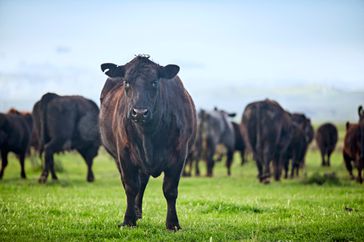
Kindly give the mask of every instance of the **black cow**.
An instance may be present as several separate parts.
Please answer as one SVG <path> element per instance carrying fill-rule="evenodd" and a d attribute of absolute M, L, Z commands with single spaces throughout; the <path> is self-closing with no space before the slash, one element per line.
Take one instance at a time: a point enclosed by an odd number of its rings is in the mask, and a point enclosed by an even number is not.
<path fill-rule="evenodd" d="M 8 153 L 13 152 L 17 155 L 20 162 L 21 170 L 21 178 L 26 178 L 26 175 L 24 165 L 25 161 L 25 157 L 28 151 L 31 139 L 32 127 L 32 118 L 30 114 L 22 114 L 18 112 L 10 111 L 8 114 L 0 113 L 0 147 L 2 162 L 0 173 L 0 180 L 3 177 L 5 168 L 8 164 Z"/>
<path fill-rule="evenodd" d="M 97 154 L 101 142 L 99 132 L 98 121 L 99 109 L 94 102 L 81 96 L 62 96 L 52 93 L 47 93 L 42 96 L 41 100 L 34 105 L 33 109 L 34 127 L 38 131 L 39 143 L 39 151 L 44 152 L 45 160 L 45 164 L 39 180 L 40 183 L 45 183 L 47 179 L 50 170 L 52 179 L 56 180 L 57 178 L 54 168 L 53 154 L 58 152 L 70 150 L 77 150 L 85 160 L 88 168 L 87 177 L 88 182 L 94 181 L 94 175 L 92 169 L 93 159 Z"/>
<path fill-rule="evenodd" d="M 331 123 L 325 123 L 319 127 L 316 133 L 316 140 L 317 146 L 318 146 L 321 153 L 322 161 L 322 166 L 330 166 L 330 157 L 335 148 L 336 144 L 338 140 L 338 133 L 337 129 L 335 125 Z"/>
<path fill-rule="evenodd" d="M 196 113 L 194 103 L 177 75 L 179 67 L 175 65 L 160 66 L 149 59 L 149 56 L 138 56 L 126 64 L 120 66 L 108 63 L 101 65 L 101 69 L 109 76 L 101 93 L 100 128 L 103 143 L 106 149 L 115 159 L 127 197 L 127 207 L 122 226 L 135 226 L 137 219 L 142 217 L 142 205 L 143 195 L 150 176 L 157 177 L 164 171 L 163 191 L 168 207 L 167 211 L 166 226 L 168 230 L 176 230 L 180 228 L 175 206 L 178 193 L 178 186 L 182 170 L 188 154 L 194 142 L 196 129 Z"/>
<path fill-rule="evenodd" d="M 297 113 L 293 113 L 291 116 L 293 122 L 291 127 L 292 137 L 289 147 L 286 154 L 285 161 L 285 178 L 289 177 L 288 176 L 288 172 L 289 162 L 291 159 L 291 178 L 295 177 L 294 176 L 294 172 L 298 177 L 299 173 L 299 168 L 303 166 L 306 153 L 307 153 L 308 147 L 311 141 L 313 140 L 314 132 L 310 119 L 303 114 Z"/>
<path fill-rule="evenodd" d="M 226 160 L 227 174 L 231 176 L 231 168 L 235 146 L 235 138 L 234 129 L 228 117 L 233 117 L 237 115 L 234 113 L 228 113 L 222 110 L 217 110 L 216 108 L 212 111 L 208 111 L 202 110 L 199 112 L 200 126 L 202 134 L 203 152 L 203 158 L 206 162 L 207 166 L 207 176 L 213 176 L 213 168 L 215 164 L 214 156 L 217 150 L 217 146 L 220 144 L 226 148 L 227 159 Z"/>
<path fill-rule="evenodd" d="M 241 127 L 246 133 L 248 141 L 253 153 L 253 158 L 256 162 L 258 170 L 258 177 L 261 183 L 269 183 L 270 171 L 270 164 L 273 160 L 274 174 L 275 180 L 279 180 L 281 175 L 281 171 L 284 164 L 285 157 L 292 138 L 292 120 L 291 115 L 287 112 L 275 101 L 267 99 L 266 100 L 255 102 L 248 104 L 244 111 L 242 116 Z"/>

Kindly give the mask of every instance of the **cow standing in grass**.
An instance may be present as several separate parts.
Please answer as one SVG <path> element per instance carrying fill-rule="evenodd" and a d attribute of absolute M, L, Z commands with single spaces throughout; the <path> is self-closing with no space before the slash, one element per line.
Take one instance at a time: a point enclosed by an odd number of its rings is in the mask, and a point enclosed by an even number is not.
<path fill-rule="evenodd" d="M 351 178 L 355 180 L 355 177 L 353 173 L 353 164 L 358 170 L 358 172 L 357 181 L 361 183 L 363 182 L 362 174 L 362 170 L 364 166 L 364 160 L 361 156 L 361 137 L 360 128 L 359 124 L 350 124 L 348 121 L 346 124 L 346 134 L 344 140 L 343 156 L 345 164 Z"/>
<path fill-rule="evenodd" d="M 307 152 L 309 144 L 313 140 L 314 132 L 310 119 L 303 114 L 299 113 L 294 113 L 290 115 L 292 120 L 291 131 L 291 140 L 288 140 L 290 143 L 285 156 L 284 166 L 285 170 L 285 178 L 288 178 L 288 174 L 289 164 L 291 160 L 291 172 L 290 176 L 292 179 L 296 173 L 297 177 L 299 174 L 299 168 L 304 166 L 304 162 L 305 156 Z"/>
<path fill-rule="evenodd" d="M 87 177 L 88 182 L 94 181 L 94 175 L 92 169 L 93 160 L 96 156 L 101 142 L 100 139 L 98 123 L 99 107 L 92 101 L 80 96 L 62 96 L 52 93 L 47 93 L 42 96 L 41 100 L 34 105 L 33 112 L 34 126 L 38 133 L 39 141 L 39 150 L 41 154 L 44 150 L 45 164 L 39 180 L 40 183 L 45 183 L 48 177 L 49 172 L 51 172 L 52 179 L 57 180 L 56 172 L 55 174 L 53 155 L 58 152 L 70 150 L 77 150 L 85 160 L 88 168 Z"/>
<path fill-rule="evenodd" d="M 241 124 L 241 129 L 246 132 L 247 140 L 248 141 L 253 153 L 253 158 L 256 162 L 258 170 L 258 177 L 261 183 L 269 183 L 269 177 L 271 176 L 270 167 L 271 162 L 273 161 L 274 175 L 275 180 L 280 180 L 281 173 L 285 159 L 292 137 L 292 119 L 289 113 L 284 110 L 276 101 L 266 99 L 266 100 L 255 102 L 248 104 L 243 113 Z"/>
<path fill-rule="evenodd" d="M 25 157 L 29 149 L 31 139 L 32 127 L 32 116 L 29 114 L 24 114 L 19 112 L 15 110 L 11 110 L 6 114 L 0 112 L 0 150 L 1 154 L 2 164 L 0 171 L 0 179 L 2 179 L 5 169 L 8 164 L 8 152 L 14 152 L 17 156 L 19 160 L 21 168 L 21 172 L 20 174 L 21 178 L 26 178 L 25 167 Z"/>
<path fill-rule="evenodd" d="M 331 123 L 326 123 L 322 125 L 317 129 L 316 137 L 316 141 L 317 145 L 318 146 L 321 153 L 322 161 L 322 166 L 330 166 L 330 159 L 331 155 L 335 148 L 336 144 L 338 140 L 338 133 L 337 129 L 335 125 Z"/>
<path fill-rule="evenodd" d="M 142 218 L 142 205 L 143 195 L 150 176 L 157 177 L 164 171 L 163 191 L 168 206 L 167 210 L 166 227 L 170 230 L 178 230 L 180 227 L 176 211 L 176 201 L 178 193 L 178 186 L 182 170 L 188 154 L 194 142 L 196 127 L 196 114 L 193 101 L 177 75 L 179 67 L 175 65 L 161 66 L 150 60 L 148 56 L 137 56 L 127 64 L 120 66 L 110 63 L 102 64 L 101 68 L 109 78 L 107 80 L 101 94 L 100 126 L 102 141 L 106 149 L 115 159 L 127 197 L 127 206 L 122 226 L 135 226 L 137 219 Z"/>
<path fill-rule="evenodd" d="M 227 156 L 226 161 L 227 175 L 231 176 L 231 167 L 233 160 L 233 156 L 235 148 L 235 138 L 234 129 L 232 124 L 229 119 L 229 117 L 234 117 L 237 115 L 234 113 L 228 113 L 222 110 L 215 109 L 211 111 L 202 110 L 199 112 L 200 126 L 202 134 L 202 140 L 203 158 L 206 162 L 207 168 L 207 176 L 212 178 L 213 174 L 213 169 L 215 164 L 214 155 L 216 154 L 218 145 L 222 145 L 226 150 L 226 154 Z M 219 157 L 222 157 L 221 153 Z"/>

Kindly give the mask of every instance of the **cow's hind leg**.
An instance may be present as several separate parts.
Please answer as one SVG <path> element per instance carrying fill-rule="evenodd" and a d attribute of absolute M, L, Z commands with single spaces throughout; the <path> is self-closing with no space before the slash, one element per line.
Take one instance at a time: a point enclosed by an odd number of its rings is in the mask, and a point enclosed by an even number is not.
<path fill-rule="evenodd" d="M 55 175 L 54 167 L 54 163 L 53 154 L 62 149 L 62 144 L 64 143 L 60 140 L 54 139 L 45 145 L 44 153 L 45 155 L 45 164 L 42 172 L 41 175 L 38 180 L 40 184 L 41 183 L 45 183 L 46 182 L 48 177 L 49 171 L 51 171 L 53 180 Z"/>
<path fill-rule="evenodd" d="M 355 179 L 355 178 L 352 171 L 353 169 L 351 161 L 352 161 L 349 155 L 348 155 L 344 152 L 343 151 L 343 156 L 345 163 L 346 168 L 349 173 L 351 179 Z"/>
<path fill-rule="evenodd" d="M 94 157 L 96 156 L 92 150 L 82 150 L 80 149 L 78 150 L 81 155 L 84 159 L 86 163 L 87 167 L 87 176 L 86 180 L 89 182 L 93 182 L 95 179 L 94 174 L 92 169 L 93 161 Z"/>
<path fill-rule="evenodd" d="M 8 164 L 8 160 L 7 155 L 8 157 L 8 152 L 3 150 L 4 151 L 1 151 L 2 164 L 0 172 L 0 179 L 2 179 L 4 172 L 5 169 Z"/>
<path fill-rule="evenodd" d="M 166 171 L 165 170 L 165 174 L 163 184 L 163 192 L 165 197 L 167 201 L 167 209 L 166 228 L 169 230 L 176 231 L 180 229 L 181 229 L 177 215 L 176 208 L 176 201 L 178 194 L 178 185 L 179 183 L 182 166 L 181 164 L 177 164 L 179 165 L 173 167 Z"/>
<path fill-rule="evenodd" d="M 362 173 L 364 162 L 364 161 L 359 160 L 358 163 L 358 168 L 357 166 L 358 172 L 358 176 L 357 180 L 359 183 L 363 183 Z"/>
<path fill-rule="evenodd" d="M 194 161 L 191 161 L 195 163 L 195 174 L 196 176 L 200 176 L 199 162 L 199 158 L 195 159 Z"/>
<path fill-rule="evenodd" d="M 227 171 L 227 175 L 230 176 L 231 174 L 231 166 L 233 161 L 233 157 L 234 151 L 232 150 L 228 150 L 227 155 L 226 163 Z"/>
<path fill-rule="evenodd" d="M 320 150 L 321 156 L 322 161 L 321 166 L 326 166 L 325 157 L 325 151 L 324 150 Z"/>
<path fill-rule="evenodd" d="M 25 168 L 25 154 L 21 154 L 18 156 L 19 160 L 21 169 L 21 173 L 20 174 L 21 178 L 26 179 Z"/>
<path fill-rule="evenodd" d="M 139 180 L 140 186 L 139 191 L 136 197 L 135 202 L 135 206 L 137 220 L 142 218 L 142 205 L 144 193 L 146 187 L 148 183 L 149 179 L 150 176 L 143 173 L 139 172 Z"/>

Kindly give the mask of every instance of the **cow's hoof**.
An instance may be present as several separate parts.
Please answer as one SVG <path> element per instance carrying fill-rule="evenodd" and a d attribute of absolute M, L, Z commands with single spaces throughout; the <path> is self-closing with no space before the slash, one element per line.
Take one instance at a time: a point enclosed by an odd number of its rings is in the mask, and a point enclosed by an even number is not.
<path fill-rule="evenodd" d="M 38 180 L 39 183 L 41 184 L 45 184 L 47 180 L 47 177 L 43 176 L 41 176 Z"/>
<path fill-rule="evenodd" d="M 93 177 L 87 177 L 87 182 L 94 182 L 95 178 Z"/>
<path fill-rule="evenodd" d="M 270 180 L 268 179 L 264 179 L 262 182 L 262 183 L 268 185 L 266 184 L 270 184 Z"/>
<path fill-rule="evenodd" d="M 181 229 L 180 225 L 178 224 L 167 224 L 167 226 L 166 226 L 169 231 L 177 232 L 177 231 Z"/>
<path fill-rule="evenodd" d="M 136 226 L 136 222 L 132 221 L 125 221 L 121 224 L 119 224 L 119 228 L 126 227 L 135 227 Z"/>
<path fill-rule="evenodd" d="M 137 221 L 138 219 L 142 219 L 142 212 L 139 208 L 135 208 L 136 216 Z"/>
<path fill-rule="evenodd" d="M 56 176 L 52 176 L 52 180 L 57 181 L 58 179 L 58 177 Z"/>

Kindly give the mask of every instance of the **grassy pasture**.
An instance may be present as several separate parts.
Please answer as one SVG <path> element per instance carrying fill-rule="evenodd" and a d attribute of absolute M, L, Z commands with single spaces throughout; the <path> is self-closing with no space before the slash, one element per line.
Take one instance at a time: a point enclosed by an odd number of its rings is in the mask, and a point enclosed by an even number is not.
<path fill-rule="evenodd" d="M 177 204 L 177 209 L 182 230 L 175 233 L 165 230 L 166 203 L 162 191 L 162 176 L 156 179 L 151 179 L 145 192 L 143 219 L 139 221 L 136 228 L 120 228 L 116 227 L 122 220 L 126 205 L 126 199 L 115 164 L 105 152 L 101 152 L 93 164 L 96 180 L 93 184 L 86 183 L 86 166 L 78 153 L 69 153 L 56 156 L 56 160 L 62 165 L 63 171 L 58 173 L 59 181 L 55 182 L 50 181 L 45 185 L 38 184 L 37 179 L 40 173 L 39 168 L 32 167 L 29 158 L 26 162 L 27 179 L 21 181 L 19 163 L 12 155 L 3 179 L 0 183 L 0 241 L 101 241 L 105 240 L 130 241 L 232 241 L 251 240 L 255 241 L 276 240 L 315 241 L 340 240 L 364 241 L 364 186 L 350 180 L 343 163 L 340 151 L 335 152 L 332 158 L 332 168 L 320 168 L 320 156 L 317 150 L 312 148 L 306 158 L 307 164 L 299 179 L 284 180 L 266 185 L 259 184 L 256 178 L 256 166 L 250 158 L 247 165 L 240 166 L 238 154 L 235 158 L 231 177 L 226 177 L 226 170 L 222 162 L 216 165 L 214 178 L 196 177 L 181 179 Z M 316 171 L 320 174 L 335 172 L 340 182 L 328 182 L 323 185 L 306 184 Z"/>

